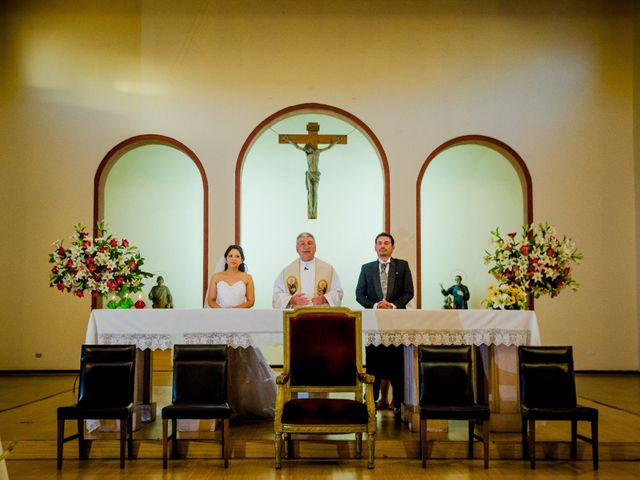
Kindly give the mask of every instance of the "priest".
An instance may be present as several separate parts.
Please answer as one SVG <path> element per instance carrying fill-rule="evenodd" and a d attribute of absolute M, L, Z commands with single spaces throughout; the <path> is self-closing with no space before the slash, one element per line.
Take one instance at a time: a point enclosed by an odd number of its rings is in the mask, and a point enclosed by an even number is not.
<path fill-rule="evenodd" d="M 272 307 L 278 309 L 292 308 L 306 306 L 340 306 L 343 296 L 343 291 L 338 274 L 331 265 L 315 257 L 316 249 L 315 239 L 311 233 L 303 232 L 296 237 L 296 250 L 300 257 L 284 268 L 274 281 Z"/>

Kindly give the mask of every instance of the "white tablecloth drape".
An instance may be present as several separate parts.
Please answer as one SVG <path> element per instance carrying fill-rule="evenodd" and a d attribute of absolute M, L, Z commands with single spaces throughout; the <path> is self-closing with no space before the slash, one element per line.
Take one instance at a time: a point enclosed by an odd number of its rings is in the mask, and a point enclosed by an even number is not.
<path fill-rule="evenodd" d="M 111 310 L 93 310 L 88 323 L 85 343 L 90 344 L 136 344 L 139 349 L 168 349 L 174 344 L 195 344 L 199 343 L 226 344 L 233 348 L 253 346 L 271 346 L 282 345 L 282 310 L 266 309 L 171 309 Z M 362 310 L 363 344 L 370 345 L 470 344 L 477 345 L 540 345 L 540 338 L 536 316 L 533 311 L 467 310 L 399 310 Z"/>

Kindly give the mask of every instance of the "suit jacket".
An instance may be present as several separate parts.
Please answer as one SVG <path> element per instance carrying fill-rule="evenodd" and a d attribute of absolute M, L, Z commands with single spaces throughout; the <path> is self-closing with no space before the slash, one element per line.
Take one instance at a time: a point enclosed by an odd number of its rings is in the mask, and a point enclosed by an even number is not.
<path fill-rule="evenodd" d="M 387 285 L 387 294 L 386 299 L 398 308 L 406 308 L 407 303 L 414 297 L 413 283 L 410 269 L 407 261 L 393 258 L 391 258 L 389 266 Z M 379 265 L 379 261 L 375 260 L 362 266 L 356 289 L 356 301 L 365 308 L 373 308 L 376 303 L 382 300 L 382 290 L 380 280 Z"/>

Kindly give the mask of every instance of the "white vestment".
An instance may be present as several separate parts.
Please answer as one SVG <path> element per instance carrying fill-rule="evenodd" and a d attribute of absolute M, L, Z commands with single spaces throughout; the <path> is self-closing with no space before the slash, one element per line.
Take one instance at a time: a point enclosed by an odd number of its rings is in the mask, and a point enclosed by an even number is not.
<path fill-rule="evenodd" d="M 315 258 L 307 263 L 298 258 L 300 281 L 300 287 L 295 293 L 304 293 L 307 297 L 309 301 L 308 306 L 312 306 L 311 300 L 316 294 L 316 263 Z M 276 309 L 286 309 L 292 297 L 285 279 L 285 273 L 290 266 L 286 266 L 276 278 L 274 284 L 272 306 Z M 339 276 L 333 267 L 331 267 L 332 274 L 330 284 L 324 295 L 327 301 L 323 306 L 340 306 L 343 296 L 343 292 Z"/>

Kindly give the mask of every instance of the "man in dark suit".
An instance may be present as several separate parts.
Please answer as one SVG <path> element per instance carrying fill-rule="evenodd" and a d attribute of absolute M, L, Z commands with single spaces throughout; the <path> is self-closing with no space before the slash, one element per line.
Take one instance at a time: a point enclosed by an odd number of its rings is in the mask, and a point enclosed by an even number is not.
<path fill-rule="evenodd" d="M 362 266 L 356 289 L 356 301 L 365 308 L 384 309 L 406 308 L 407 303 L 414 297 L 413 283 L 410 268 L 406 261 L 391 257 L 395 246 L 394 238 L 388 233 L 384 232 L 376 236 L 375 243 L 375 250 L 379 259 Z M 367 373 L 375 375 L 374 392 L 374 398 L 378 398 L 383 379 L 390 381 L 393 389 L 393 403 L 394 415 L 399 419 L 400 409 L 404 396 L 404 346 L 370 346 L 366 346 L 366 357 Z M 383 387 L 383 394 L 381 399 L 378 403 L 378 408 L 385 408 L 387 395 Z"/>

